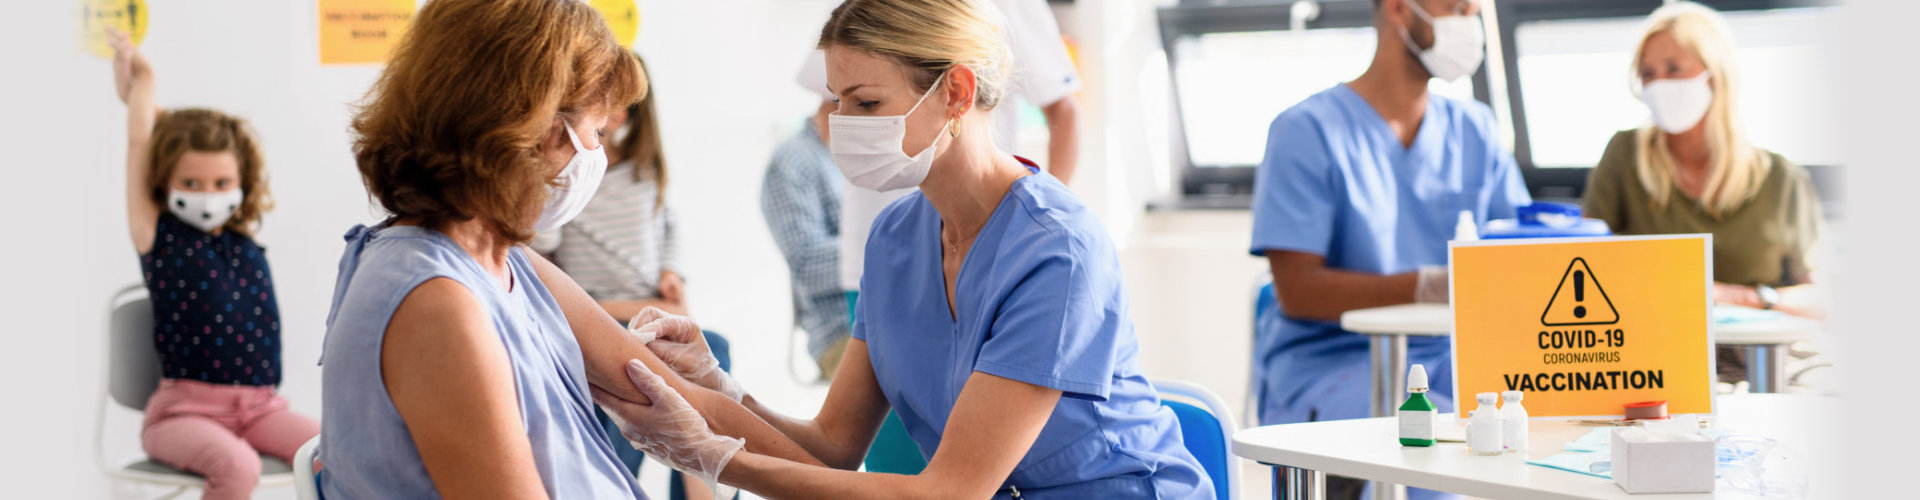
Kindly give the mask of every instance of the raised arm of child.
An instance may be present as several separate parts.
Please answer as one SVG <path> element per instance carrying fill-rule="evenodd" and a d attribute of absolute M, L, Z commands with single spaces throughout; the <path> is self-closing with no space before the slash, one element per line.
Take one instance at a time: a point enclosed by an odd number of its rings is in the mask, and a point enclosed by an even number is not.
<path fill-rule="evenodd" d="M 115 52 L 113 67 L 116 93 L 128 109 L 127 124 L 128 141 L 125 184 L 126 188 L 129 234 L 137 253 L 144 255 L 151 249 L 161 208 L 147 190 L 152 132 L 159 112 L 154 99 L 154 73 L 151 66 L 126 33 L 110 28 L 110 44 Z"/>

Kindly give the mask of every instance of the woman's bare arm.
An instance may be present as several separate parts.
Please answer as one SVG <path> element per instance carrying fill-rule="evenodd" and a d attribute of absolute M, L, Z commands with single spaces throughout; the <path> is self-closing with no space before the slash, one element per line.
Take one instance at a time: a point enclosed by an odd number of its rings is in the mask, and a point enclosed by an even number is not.
<path fill-rule="evenodd" d="M 382 378 L 393 404 L 407 426 L 424 465 L 440 494 L 448 498 L 546 498 L 543 482 L 533 462 L 531 446 L 520 414 L 511 363 L 487 314 L 470 290 L 449 278 L 437 278 L 421 284 L 404 299 L 387 326 L 381 352 Z"/>
<path fill-rule="evenodd" d="M 573 280 L 555 265 L 529 249 L 525 250 L 539 277 L 559 304 L 568 321 L 585 359 L 587 377 L 593 386 L 622 399 L 642 404 L 651 404 L 635 387 L 626 374 L 626 362 L 638 359 L 698 409 L 716 432 L 746 439 L 747 450 L 815 464 L 821 463 L 797 444 L 729 398 L 686 381 L 678 375 L 616 321 Z"/>

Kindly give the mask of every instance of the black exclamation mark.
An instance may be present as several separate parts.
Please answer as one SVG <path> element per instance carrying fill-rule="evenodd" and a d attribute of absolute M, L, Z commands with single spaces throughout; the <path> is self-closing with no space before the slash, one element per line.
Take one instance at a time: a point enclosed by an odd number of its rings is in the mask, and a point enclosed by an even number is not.
<path fill-rule="evenodd" d="M 1575 270 L 1572 275 L 1574 299 L 1576 303 L 1584 301 L 1584 289 L 1585 273 L 1581 270 Z M 1576 318 L 1584 318 L 1586 314 L 1586 308 L 1582 305 L 1578 305 L 1574 308 L 1573 313 Z"/>

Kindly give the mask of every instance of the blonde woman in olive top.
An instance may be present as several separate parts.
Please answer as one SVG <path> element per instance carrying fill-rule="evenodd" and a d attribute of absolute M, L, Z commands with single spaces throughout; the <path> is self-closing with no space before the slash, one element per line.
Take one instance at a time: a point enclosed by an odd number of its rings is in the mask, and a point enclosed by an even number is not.
<path fill-rule="evenodd" d="M 1779 155 L 1748 144 L 1737 116 L 1733 43 L 1718 13 L 1692 2 L 1678 2 L 1653 12 L 1634 57 L 1639 95 L 1652 112 L 1652 125 L 1616 133 L 1590 175 L 1584 202 L 1587 216 L 1606 220 L 1617 234 L 1713 233 L 1715 302 L 1820 317 L 1808 256 L 1818 236 L 1821 217 L 1820 203 L 1807 172 Z M 1745 372 L 1738 354 L 1725 349 L 1720 355 L 1723 380 Z"/>

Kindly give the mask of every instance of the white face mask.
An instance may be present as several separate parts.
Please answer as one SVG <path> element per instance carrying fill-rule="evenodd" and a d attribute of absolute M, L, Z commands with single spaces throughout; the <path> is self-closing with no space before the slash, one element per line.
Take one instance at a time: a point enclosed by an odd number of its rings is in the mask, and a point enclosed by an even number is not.
<path fill-rule="evenodd" d="M 1654 125 L 1669 134 L 1677 134 L 1690 130 L 1700 122 L 1712 104 L 1713 92 L 1708 82 L 1709 72 L 1702 71 L 1697 77 L 1682 79 L 1660 79 L 1644 84 L 1640 98 L 1650 109 Z"/>
<path fill-rule="evenodd" d="M 1407 4 L 1417 16 L 1432 26 L 1434 39 L 1433 47 L 1423 50 L 1413 41 L 1407 28 L 1400 28 L 1400 34 L 1409 50 L 1415 54 L 1432 77 L 1450 81 L 1473 74 L 1484 60 L 1485 34 L 1480 15 L 1465 15 L 1434 17 L 1429 14 L 1419 5 L 1418 0 L 1408 0 Z"/>
<path fill-rule="evenodd" d="M 218 192 L 200 192 L 170 191 L 168 210 L 181 220 L 209 234 L 216 229 L 222 227 L 229 221 L 244 199 L 244 191 L 239 189 Z"/>
<path fill-rule="evenodd" d="M 551 231 L 562 226 L 580 213 L 596 193 L 607 167 L 604 145 L 599 149 L 587 150 L 570 125 L 563 119 L 563 127 L 576 151 L 568 163 L 558 175 L 561 185 L 550 187 L 549 197 L 534 227 L 535 232 Z"/>
<path fill-rule="evenodd" d="M 938 137 L 918 154 L 910 157 L 903 153 L 907 119 L 939 85 L 945 76 L 944 72 L 906 114 L 894 116 L 844 116 L 836 112 L 829 116 L 830 149 L 835 162 L 850 184 L 875 191 L 889 191 L 918 186 L 926 178 L 935 155 Z"/>

